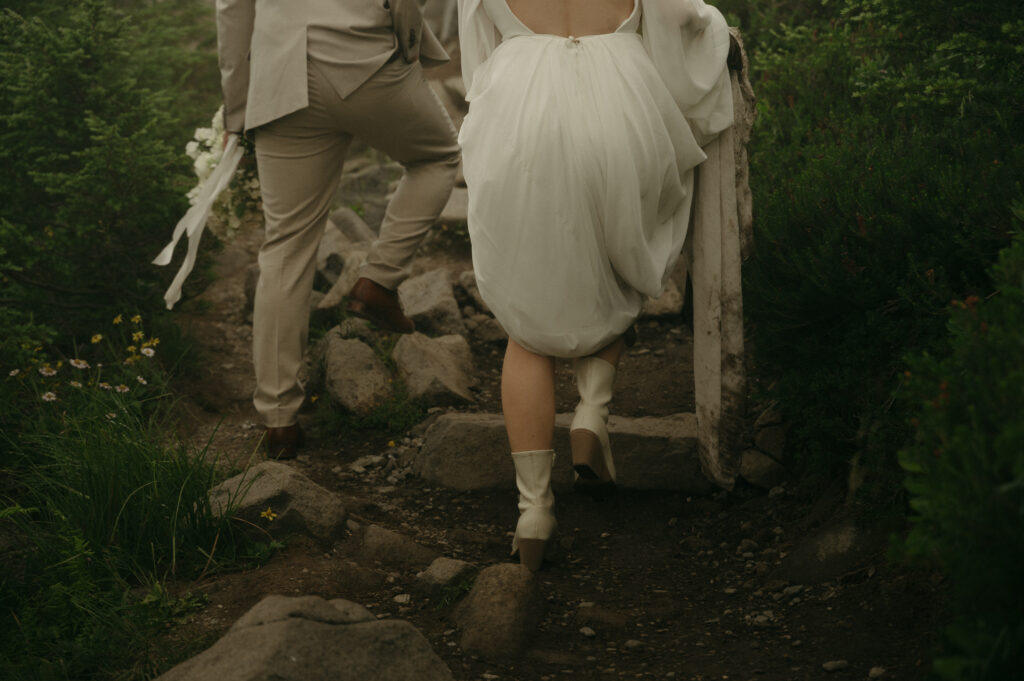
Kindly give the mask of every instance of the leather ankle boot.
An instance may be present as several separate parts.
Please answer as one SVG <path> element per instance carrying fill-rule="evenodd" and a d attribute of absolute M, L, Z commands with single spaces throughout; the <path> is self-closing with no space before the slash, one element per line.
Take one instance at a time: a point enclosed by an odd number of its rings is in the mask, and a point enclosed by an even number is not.
<path fill-rule="evenodd" d="M 550 483 L 555 454 L 553 450 L 512 452 L 516 473 L 516 481 L 519 492 L 519 501 L 518 506 L 520 513 L 512 546 L 512 554 L 519 552 L 521 564 L 535 572 L 540 568 L 548 543 L 557 527 L 553 510 L 554 498 Z"/>
<path fill-rule="evenodd" d="M 574 366 L 577 387 L 580 397 L 570 429 L 570 437 L 573 465 L 579 479 L 614 484 L 616 474 L 607 431 L 608 405 L 612 397 L 612 387 L 616 370 L 612 364 L 596 356 L 578 358 Z"/>

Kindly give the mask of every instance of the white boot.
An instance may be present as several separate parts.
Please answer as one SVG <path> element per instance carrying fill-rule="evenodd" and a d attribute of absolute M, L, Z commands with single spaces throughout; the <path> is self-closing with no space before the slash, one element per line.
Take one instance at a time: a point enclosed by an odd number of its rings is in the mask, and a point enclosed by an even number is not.
<path fill-rule="evenodd" d="M 576 384 L 580 397 L 570 429 L 570 437 L 574 469 L 580 479 L 614 483 L 616 474 L 607 431 L 608 405 L 612 398 L 612 388 L 616 370 L 615 366 L 605 360 L 595 356 L 588 356 L 577 359 L 575 365 Z"/>
<path fill-rule="evenodd" d="M 516 481 L 519 492 L 519 501 L 518 506 L 520 513 L 512 546 L 512 553 L 520 552 L 520 563 L 532 571 L 537 571 L 542 563 L 547 543 L 554 533 L 556 522 L 553 511 L 554 497 L 550 484 L 551 474 L 555 458 L 554 450 L 537 450 L 535 451 L 512 452 L 512 456 L 516 472 Z"/>

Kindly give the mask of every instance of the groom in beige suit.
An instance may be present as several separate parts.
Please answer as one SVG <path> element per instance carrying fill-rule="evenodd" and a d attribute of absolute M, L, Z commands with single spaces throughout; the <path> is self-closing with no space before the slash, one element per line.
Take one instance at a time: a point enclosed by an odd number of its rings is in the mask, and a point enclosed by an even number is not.
<path fill-rule="evenodd" d="M 253 326 L 253 349 L 257 386 L 253 401 L 267 428 L 266 442 L 270 456 L 291 458 L 304 439 L 295 419 L 304 395 L 298 375 L 307 339 L 309 309 L 316 255 L 350 141 L 356 137 L 402 164 L 406 170 L 350 296 L 347 310 L 392 331 L 411 333 L 414 324 L 402 313 L 395 290 L 406 275 L 412 255 L 449 198 L 460 156 L 453 125 L 423 77 L 421 64 L 443 63 L 449 57 L 423 20 L 417 0 L 217 0 L 218 49 L 225 106 L 225 129 L 231 132 L 253 131 L 266 223 L 266 238 L 259 254 L 260 277 L 256 292 Z"/>

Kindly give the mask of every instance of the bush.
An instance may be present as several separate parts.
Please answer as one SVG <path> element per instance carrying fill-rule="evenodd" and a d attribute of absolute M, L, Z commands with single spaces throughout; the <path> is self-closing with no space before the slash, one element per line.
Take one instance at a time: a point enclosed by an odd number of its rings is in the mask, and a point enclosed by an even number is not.
<path fill-rule="evenodd" d="M 954 625 L 948 630 L 951 656 L 935 663 L 941 678 L 952 680 L 1000 680 L 1016 677 L 1024 663 L 1024 495 L 1024 420 L 1020 417 L 1024 398 L 1024 237 L 1019 236 L 1002 254 L 993 275 L 997 291 L 985 299 L 974 296 L 953 303 L 950 316 L 948 345 L 941 354 L 920 354 L 910 361 L 905 392 L 913 413 L 914 441 L 899 454 L 913 511 L 907 547 L 911 555 L 938 559 L 952 586 Z M 1024 222 L 1023 205 L 1017 211 Z"/>
<path fill-rule="evenodd" d="M 49 341 L 58 329 L 65 338 L 83 336 L 96 318 L 110 318 L 119 310 L 156 308 L 169 275 L 149 265 L 187 205 L 184 195 L 191 185 L 189 162 L 180 151 L 189 129 L 171 116 L 172 102 L 188 107 L 189 97 L 169 79 L 172 68 L 188 74 L 194 57 L 173 43 L 183 35 L 173 28 L 176 12 L 137 11 L 134 20 L 102 0 L 85 0 L 75 3 L 33 2 L 19 4 L 24 16 L 7 9 L 0 12 L 0 303 L 0 325 L 18 332 L 0 337 L 0 355 L 18 364 L 24 359 L 19 346 Z"/>
<path fill-rule="evenodd" d="M 805 470 L 835 475 L 857 454 L 872 469 L 872 479 L 895 479 L 895 452 L 908 437 L 901 405 L 892 402 L 904 353 L 933 346 L 943 338 L 947 301 L 991 290 L 986 270 L 1007 241 L 1011 223 L 1004 207 L 1021 194 L 1017 179 L 1024 170 L 1024 146 L 1019 135 L 1024 83 L 1015 50 L 991 37 L 1016 30 L 1009 3 L 958 5 L 960 22 L 944 23 L 931 5 L 848 0 L 840 7 L 825 3 L 798 10 L 807 24 L 778 26 L 755 34 L 753 64 L 760 111 L 751 146 L 757 249 L 745 272 L 746 311 L 756 351 L 756 372 L 793 419 L 791 449 Z M 779 17 L 787 5 L 760 3 L 751 10 L 751 23 L 766 28 L 765 17 Z M 924 80 L 935 86 L 928 91 L 917 88 Z M 995 85 L 978 75 L 1001 79 Z"/>
<path fill-rule="evenodd" d="M 118 316 L 111 327 L 96 334 L 71 357 L 59 359 L 33 347 L 30 363 L 0 378 L 0 472 L 0 534 L 9 539 L 4 550 L 5 569 L 0 575 L 0 610 L 8 620 L 0 644 L 0 678 L 63 679 L 102 673 L 110 677 L 132 667 L 179 604 L 162 589 L 167 578 L 186 579 L 260 557 L 267 550 L 244 539 L 231 522 L 231 513 L 215 517 L 206 494 L 215 483 L 215 464 L 207 455 L 167 441 L 163 420 L 169 405 L 165 374 L 155 356 L 161 347 L 159 338 L 147 336 L 140 317 Z"/>

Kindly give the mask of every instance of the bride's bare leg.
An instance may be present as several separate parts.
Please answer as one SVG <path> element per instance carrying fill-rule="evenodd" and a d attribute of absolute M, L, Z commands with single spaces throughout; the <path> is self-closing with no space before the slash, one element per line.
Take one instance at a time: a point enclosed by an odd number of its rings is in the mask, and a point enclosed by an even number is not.
<path fill-rule="evenodd" d="M 550 539 L 556 526 L 553 510 L 554 498 L 549 482 L 554 461 L 552 445 L 555 412 L 554 399 L 554 358 L 531 353 L 514 341 L 509 339 L 502 372 L 502 400 L 505 422 L 516 472 L 516 482 L 519 493 L 518 507 L 520 512 L 512 547 L 513 554 L 518 551 L 521 563 L 533 572 L 540 568 Z"/>
<path fill-rule="evenodd" d="M 625 348 L 625 344 L 624 337 L 620 337 L 593 355 L 606 361 L 616 367 Z"/>
<path fill-rule="evenodd" d="M 501 389 L 504 418 L 512 452 L 551 449 L 555 414 L 554 391 L 554 358 L 531 353 L 510 338 L 505 356 L 502 373 Z"/>

